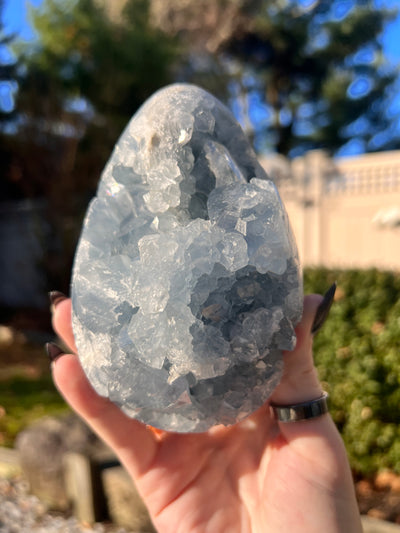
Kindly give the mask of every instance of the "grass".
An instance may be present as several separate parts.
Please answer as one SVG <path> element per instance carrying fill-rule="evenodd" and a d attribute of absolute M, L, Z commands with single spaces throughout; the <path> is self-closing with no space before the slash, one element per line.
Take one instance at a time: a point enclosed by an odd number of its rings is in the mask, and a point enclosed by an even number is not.
<path fill-rule="evenodd" d="M 1 411 L 0 426 L 0 437 L 2 446 L 12 446 L 16 435 L 25 427 L 34 421 L 47 415 L 53 415 L 65 413 L 68 408 L 52 383 L 50 376 L 44 376 L 38 379 L 28 378 L 22 376 L 18 377 L 17 376 L 4 382 L 0 383 L 0 406 Z"/>
<path fill-rule="evenodd" d="M 43 353 L 43 347 L 16 342 L 0 349 L 0 446 L 12 446 L 18 433 L 33 422 L 45 416 L 52 415 L 58 415 L 68 412 L 69 408 L 56 389 L 52 381 L 49 366 Z"/>

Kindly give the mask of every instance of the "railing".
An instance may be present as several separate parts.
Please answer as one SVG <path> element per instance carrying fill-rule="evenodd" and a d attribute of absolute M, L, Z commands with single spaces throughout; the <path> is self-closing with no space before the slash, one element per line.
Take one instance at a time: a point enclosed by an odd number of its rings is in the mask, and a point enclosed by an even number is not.
<path fill-rule="evenodd" d="M 276 183 L 289 215 L 296 238 L 302 263 L 306 265 L 319 265 L 363 268 L 372 266 L 400 270 L 400 151 L 378 153 L 346 158 L 331 159 L 323 151 L 313 151 L 291 162 L 279 156 L 261 161 L 270 176 Z"/>
<path fill-rule="evenodd" d="M 325 192 L 328 194 L 342 193 L 359 194 L 373 194 L 400 190 L 400 151 L 377 154 L 368 154 L 355 158 L 344 158 L 338 159 L 335 163 L 337 170 L 337 176 L 328 180 L 325 184 Z"/>
<path fill-rule="evenodd" d="M 385 152 L 370 154 L 354 157 L 331 159 L 322 151 L 308 152 L 308 154 L 291 162 L 280 156 L 262 159 L 262 163 L 283 194 L 292 197 L 298 195 L 303 189 L 309 185 L 309 168 L 308 161 L 311 155 L 317 165 L 322 193 L 327 195 L 338 194 L 373 194 L 383 192 L 400 191 L 400 151 Z"/>

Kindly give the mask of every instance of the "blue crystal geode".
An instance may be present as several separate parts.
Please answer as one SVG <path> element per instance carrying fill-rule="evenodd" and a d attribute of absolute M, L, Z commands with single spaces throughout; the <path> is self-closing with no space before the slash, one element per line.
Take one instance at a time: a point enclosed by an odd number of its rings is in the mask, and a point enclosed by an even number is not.
<path fill-rule="evenodd" d="M 175 431 L 203 431 L 216 424 L 232 424 L 243 419 L 263 404 L 280 380 L 282 369 L 282 350 L 294 349 L 294 325 L 300 320 L 302 309 L 302 285 L 296 248 L 285 211 L 276 188 L 258 162 L 242 130 L 227 108 L 207 92 L 194 86 L 178 84 L 159 91 L 145 103 L 128 124 L 103 173 L 96 197 L 89 206 L 76 256 L 72 281 L 73 328 L 82 365 L 94 389 L 117 404 L 128 415 L 158 428 Z"/>

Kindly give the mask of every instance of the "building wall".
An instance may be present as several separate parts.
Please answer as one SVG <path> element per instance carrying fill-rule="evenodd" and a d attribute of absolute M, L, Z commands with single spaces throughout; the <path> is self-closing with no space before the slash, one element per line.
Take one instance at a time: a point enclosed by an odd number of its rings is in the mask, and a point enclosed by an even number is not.
<path fill-rule="evenodd" d="M 279 157 L 264 159 L 262 162 L 267 171 L 276 182 L 287 210 L 298 245 L 300 258 L 303 265 L 312 266 L 321 265 L 329 267 L 355 268 L 379 267 L 377 268 L 400 270 L 400 151 L 369 154 L 351 158 L 329 159 L 323 151 L 312 151 L 290 163 Z"/>

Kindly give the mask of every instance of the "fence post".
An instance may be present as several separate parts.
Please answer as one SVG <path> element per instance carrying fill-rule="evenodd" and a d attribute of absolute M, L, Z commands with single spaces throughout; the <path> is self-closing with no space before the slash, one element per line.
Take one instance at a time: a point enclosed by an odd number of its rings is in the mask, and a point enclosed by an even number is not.
<path fill-rule="evenodd" d="M 292 163 L 292 168 L 293 174 L 298 185 L 299 194 L 298 196 L 299 210 L 302 219 L 298 225 L 300 229 L 299 240 L 301 244 L 301 254 L 303 263 L 309 265 L 314 265 L 323 264 L 324 260 L 323 253 L 323 235 L 324 231 L 323 224 L 322 199 L 324 191 L 325 173 L 327 166 L 328 157 L 325 151 L 319 150 L 315 150 L 307 153 L 303 156 L 295 159 Z"/>

